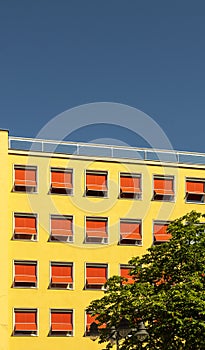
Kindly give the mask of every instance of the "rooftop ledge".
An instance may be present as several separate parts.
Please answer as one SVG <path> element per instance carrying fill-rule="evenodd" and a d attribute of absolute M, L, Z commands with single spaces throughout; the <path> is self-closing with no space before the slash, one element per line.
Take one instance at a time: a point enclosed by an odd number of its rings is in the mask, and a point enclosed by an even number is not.
<path fill-rule="evenodd" d="M 205 165 L 205 153 L 201 153 L 187 152 L 171 150 L 161 150 L 145 148 L 140 148 L 119 146 L 105 145 L 101 144 L 72 142 L 48 140 L 14 137 L 9 137 L 9 149 L 14 150 L 36 152 L 51 153 L 73 155 L 85 156 L 92 157 L 113 158 L 128 159 L 139 160 L 154 161 L 174 163 L 192 164 Z"/>

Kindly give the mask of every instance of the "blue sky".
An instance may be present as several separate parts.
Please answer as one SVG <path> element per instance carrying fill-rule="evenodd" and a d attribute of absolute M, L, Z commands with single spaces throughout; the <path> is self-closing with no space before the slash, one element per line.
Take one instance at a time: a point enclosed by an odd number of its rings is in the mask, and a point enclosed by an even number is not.
<path fill-rule="evenodd" d="M 40 0 L 14 0 L 8 1 L 2 0 L 0 4 L 0 127 L 8 129 L 13 136 L 35 137 L 38 132 L 50 119 L 68 109 L 82 104 L 102 101 L 122 103 L 138 108 L 154 119 L 166 133 L 175 149 L 204 152 L 205 124 L 205 2 L 185 0 L 175 1 L 145 1 L 132 0 L 128 1 L 114 0 L 106 1 L 86 0 Z M 99 129 L 99 137 L 103 137 L 107 127 Z M 85 140 L 79 131 L 73 138 Z M 143 146 L 143 140 L 138 140 L 136 146 Z M 112 137 L 111 128 L 108 135 Z"/>

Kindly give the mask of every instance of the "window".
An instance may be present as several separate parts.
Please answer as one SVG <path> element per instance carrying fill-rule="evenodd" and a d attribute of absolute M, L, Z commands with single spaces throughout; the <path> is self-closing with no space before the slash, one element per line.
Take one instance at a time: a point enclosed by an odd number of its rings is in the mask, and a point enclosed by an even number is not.
<path fill-rule="evenodd" d="M 51 262 L 51 277 L 50 286 L 51 288 L 62 289 L 73 289 L 73 264 L 71 263 Z"/>
<path fill-rule="evenodd" d="M 167 229 L 169 224 L 168 222 L 156 221 L 154 221 L 153 229 L 154 233 L 154 244 L 158 244 L 166 242 L 171 238 L 171 234 L 169 234 L 167 233 Z"/>
<path fill-rule="evenodd" d="M 61 194 L 65 194 L 69 195 L 73 194 L 73 173 L 71 169 L 65 169 L 51 168 L 51 190 L 50 188 L 51 193 Z"/>
<path fill-rule="evenodd" d="M 121 219 L 120 222 L 120 242 L 119 242 L 122 246 L 123 244 L 128 245 L 141 245 L 142 243 L 142 235 L 141 230 L 142 232 L 142 227 L 141 220 Z"/>
<path fill-rule="evenodd" d="M 107 195 L 108 190 L 107 187 L 107 174 L 106 172 L 92 171 L 86 171 L 86 196 L 102 197 L 106 197 Z"/>
<path fill-rule="evenodd" d="M 56 241 L 63 242 L 61 241 L 68 242 L 73 242 L 73 218 L 70 216 L 56 216 L 52 215 L 51 218 L 51 231 L 50 240 L 52 241 Z"/>
<path fill-rule="evenodd" d="M 205 180 L 197 179 L 191 179 L 187 178 L 186 181 L 186 202 L 200 203 L 204 203 L 205 201 Z"/>
<path fill-rule="evenodd" d="M 33 261 L 14 261 L 14 279 L 13 286 L 16 287 L 28 288 L 31 287 L 37 287 L 37 262 Z"/>
<path fill-rule="evenodd" d="M 19 166 L 15 165 L 14 168 L 15 177 L 14 184 L 14 189 L 15 191 L 28 192 L 36 192 L 37 190 L 37 169 L 36 167 L 26 166 Z"/>
<path fill-rule="evenodd" d="M 37 238 L 37 216 L 34 214 L 27 214 L 15 213 L 14 216 L 14 239 L 36 240 Z"/>
<path fill-rule="evenodd" d="M 155 200 L 170 201 L 174 200 L 174 177 L 172 176 L 154 176 L 154 188 L 153 199 Z"/>
<path fill-rule="evenodd" d="M 14 312 L 14 335 L 29 336 L 37 335 L 37 309 L 15 309 Z"/>
<path fill-rule="evenodd" d="M 104 285 L 107 280 L 107 264 L 86 264 L 86 289 L 102 289 Z"/>
<path fill-rule="evenodd" d="M 92 314 L 88 312 L 86 312 L 86 324 L 85 335 L 88 336 L 90 335 L 90 327 L 93 322 L 96 322 L 94 323 L 99 324 L 99 322 L 97 319 L 96 321 L 96 317 L 99 315 L 97 314 L 94 316 L 90 315 Z M 105 328 L 106 326 L 106 324 L 101 324 L 103 325 L 97 327 L 100 329 Z"/>
<path fill-rule="evenodd" d="M 87 217 L 86 220 L 86 243 L 104 243 L 104 244 L 108 243 L 107 223 L 107 218 L 91 218 Z"/>
<path fill-rule="evenodd" d="M 120 176 L 120 198 L 130 198 L 141 199 L 142 192 L 141 189 L 141 175 L 139 174 L 133 174 L 121 173 Z"/>
<path fill-rule="evenodd" d="M 96 316 L 91 316 L 91 313 L 88 313 L 87 311 L 86 316 L 86 330 L 85 335 L 87 336 L 91 335 L 89 334 L 90 330 L 90 326 L 93 322 L 98 323 L 96 319 Z"/>
<path fill-rule="evenodd" d="M 51 309 L 50 326 L 50 335 L 53 336 L 72 336 L 73 334 L 73 312 L 72 310 L 62 309 Z"/>
<path fill-rule="evenodd" d="M 130 276 L 130 272 L 133 267 L 128 265 L 120 265 L 120 276 L 126 278 L 127 280 L 128 281 L 123 281 L 122 284 L 133 284 L 134 282 L 134 280 L 132 276 Z"/>

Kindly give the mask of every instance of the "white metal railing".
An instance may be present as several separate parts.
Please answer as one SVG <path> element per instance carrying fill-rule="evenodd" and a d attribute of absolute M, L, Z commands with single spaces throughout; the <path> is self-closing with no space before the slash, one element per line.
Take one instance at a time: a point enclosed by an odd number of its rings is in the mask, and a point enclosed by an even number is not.
<path fill-rule="evenodd" d="M 37 152 L 56 153 L 86 156 L 115 158 L 145 160 L 176 163 L 205 164 L 205 153 L 185 152 L 182 151 L 153 149 L 145 148 L 140 148 L 108 145 L 89 143 L 59 141 L 55 140 L 48 140 L 28 138 L 13 137 L 9 137 L 9 149 L 33 151 Z"/>

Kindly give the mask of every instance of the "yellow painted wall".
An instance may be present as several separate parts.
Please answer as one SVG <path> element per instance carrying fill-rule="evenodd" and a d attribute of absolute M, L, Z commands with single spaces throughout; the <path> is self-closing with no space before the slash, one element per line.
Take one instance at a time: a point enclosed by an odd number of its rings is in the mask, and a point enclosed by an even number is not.
<path fill-rule="evenodd" d="M 80 348 L 98 350 L 104 347 L 96 342 L 92 342 L 89 338 L 83 337 L 85 329 L 85 309 L 92 300 L 103 296 L 103 291 L 84 290 L 85 278 L 85 263 L 108 263 L 109 277 L 115 274 L 119 274 L 119 264 L 126 264 L 131 257 L 144 254 L 146 250 L 152 243 L 152 232 L 153 220 L 165 220 L 170 221 L 194 209 L 205 213 L 205 204 L 185 204 L 185 176 L 205 178 L 205 170 L 170 166 L 163 167 L 156 163 L 148 165 L 141 162 L 124 163 L 110 160 L 100 161 L 95 161 L 91 159 L 69 159 L 61 156 L 51 157 L 42 154 L 28 155 L 24 152 L 11 151 L 7 157 L 7 132 L 0 132 L 0 150 L 2 166 L 1 183 L 1 196 L 0 210 L 5 220 L 0 220 L 0 233 L 5 244 L 1 246 L 0 262 L 6 275 L 0 274 L 2 296 L 0 299 L 1 307 L 0 320 L 5 327 L 0 331 L 1 341 L 0 349 L 22 350 L 53 349 L 59 348 L 63 350 Z M 38 308 L 39 332 L 37 337 L 22 337 L 12 336 L 13 328 L 13 308 Z M 38 213 L 38 242 L 17 241 L 12 240 L 13 228 L 13 212 L 24 213 Z M 38 289 L 12 288 L 13 276 L 13 260 L 38 260 Z M 49 308 L 62 308 L 74 310 L 74 337 L 48 337 L 49 327 Z M 49 281 L 49 261 L 74 262 L 74 290 L 54 290 L 48 289 Z M 75 243 L 68 243 L 48 242 L 50 222 L 49 218 L 51 214 L 57 214 L 72 215 L 74 219 L 74 227 Z M 110 244 L 106 245 L 84 244 L 85 226 L 85 215 L 108 217 L 109 227 Z M 38 167 L 38 192 L 31 194 L 13 192 L 14 175 L 13 169 L 15 165 L 33 165 Z M 72 168 L 74 172 L 74 192 L 73 196 L 49 194 L 50 182 L 50 167 Z M 120 218 L 142 219 L 143 246 L 118 246 Z M 85 197 L 85 173 L 87 169 L 107 171 L 109 185 L 108 198 L 91 198 Z M 143 191 L 142 200 L 124 199 L 119 199 L 119 172 L 137 173 L 142 174 L 142 185 Z M 175 176 L 175 188 L 176 194 L 174 202 L 157 202 L 152 200 L 153 175 L 171 175 Z"/>

